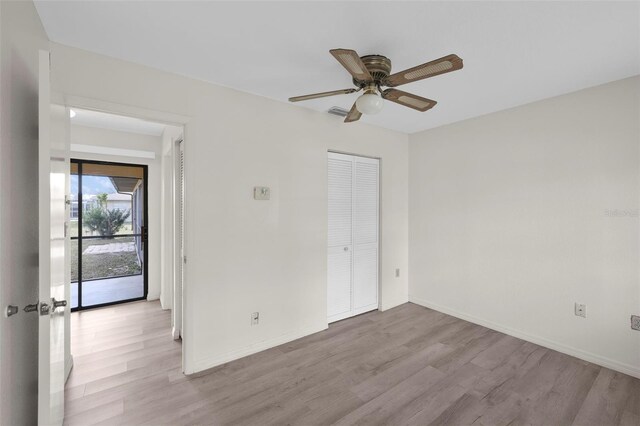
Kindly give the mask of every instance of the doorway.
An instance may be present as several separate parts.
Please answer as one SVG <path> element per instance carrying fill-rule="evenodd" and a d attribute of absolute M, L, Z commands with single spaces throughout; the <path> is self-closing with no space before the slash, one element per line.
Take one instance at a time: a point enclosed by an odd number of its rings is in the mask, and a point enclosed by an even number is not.
<path fill-rule="evenodd" d="M 71 242 L 70 254 L 71 262 L 71 309 L 75 311 L 146 299 L 148 291 L 148 233 L 147 194 L 148 170 L 146 165 L 72 159 L 70 178 L 70 215 L 69 230 Z"/>

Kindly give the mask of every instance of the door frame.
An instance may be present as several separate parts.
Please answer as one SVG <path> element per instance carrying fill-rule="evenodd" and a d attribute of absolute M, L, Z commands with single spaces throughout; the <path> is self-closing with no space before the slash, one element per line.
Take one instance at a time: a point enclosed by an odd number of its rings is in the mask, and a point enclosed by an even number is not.
<path fill-rule="evenodd" d="M 172 149 L 174 153 L 173 164 L 173 186 L 172 190 L 173 202 L 173 277 L 173 298 L 172 321 L 172 335 L 175 340 L 181 339 L 183 332 L 183 290 L 186 262 L 185 248 L 186 210 L 186 199 L 185 195 L 186 179 L 184 169 L 184 131 L 183 134 L 174 141 L 172 141 Z"/>
<path fill-rule="evenodd" d="M 69 162 L 78 164 L 78 193 L 79 197 L 78 214 L 78 236 L 75 240 L 71 237 L 71 242 L 77 241 L 78 247 L 78 293 L 78 306 L 71 309 L 71 312 L 81 311 L 109 306 L 143 300 L 147 300 L 148 290 L 148 186 L 148 166 L 146 165 L 123 162 L 117 162 L 93 160 L 88 160 L 73 158 Z M 117 166 L 139 167 L 143 168 L 143 188 L 144 193 L 143 202 L 145 235 L 143 234 L 144 251 L 143 258 L 143 284 L 144 288 L 142 297 L 127 299 L 111 302 L 86 306 L 82 306 L 82 267 L 82 243 L 83 239 L 81 226 L 83 213 L 82 204 L 82 164 L 112 165 Z"/>
<path fill-rule="evenodd" d="M 62 94 L 65 106 L 72 109 L 76 108 L 125 116 L 162 123 L 182 128 L 182 140 L 184 153 L 185 181 L 184 195 L 185 203 L 185 213 L 183 234 L 185 257 L 188 253 L 190 242 L 189 213 L 186 208 L 189 198 L 189 190 L 186 186 L 189 173 L 189 158 L 192 154 L 187 142 L 190 134 L 192 117 L 190 116 L 136 106 L 121 104 L 108 101 L 69 94 Z M 183 267 L 183 276 L 181 304 L 180 309 L 182 313 L 181 317 L 182 325 L 180 332 L 180 337 L 182 341 L 182 372 L 190 373 L 194 371 L 193 362 L 190 355 L 189 338 L 190 323 L 189 310 L 187 304 L 189 299 L 188 294 L 189 266 L 184 262 Z M 175 175 L 173 181 L 175 185 Z"/>
<path fill-rule="evenodd" d="M 382 299 L 383 297 L 381 276 L 382 278 L 382 195 L 382 180 L 383 158 L 373 155 L 367 155 L 346 151 L 332 149 L 328 149 L 325 157 L 327 174 L 328 172 L 328 162 L 329 158 L 328 154 L 338 154 L 378 160 L 378 225 L 377 270 L 377 310 L 382 312 Z M 331 322 L 343 321 L 341 320 L 351 318 L 351 316 Z M 328 186 L 327 188 L 327 200 L 328 198 Z M 325 180 L 328 181 L 328 174 Z M 355 316 L 360 315 L 363 313 L 354 315 Z M 325 244 L 328 248 L 328 244 Z"/>

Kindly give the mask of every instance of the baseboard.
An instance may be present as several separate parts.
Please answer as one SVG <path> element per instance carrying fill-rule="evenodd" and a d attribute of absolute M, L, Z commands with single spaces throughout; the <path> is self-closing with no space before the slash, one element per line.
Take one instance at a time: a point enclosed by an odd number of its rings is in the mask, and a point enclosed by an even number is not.
<path fill-rule="evenodd" d="M 73 367 L 73 355 L 70 354 L 65 360 L 65 385 L 69 377 L 71 371 Z"/>
<path fill-rule="evenodd" d="M 423 299 L 409 296 L 409 302 L 413 303 L 447 314 L 491 329 L 530 342 L 604 367 L 638 378 L 640 378 L 640 368 L 639 368 L 588 352 L 538 336 L 534 335 L 518 330 L 490 321 L 460 312 L 454 309 L 439 305 Z"/>
<path fill-rule="evenodd" d="M 379 310 L 383 312 L 390 309 L 397 307 L 406 303 L 409 302 L 408 297 L 406 297 L 399 300 L 393 301 L 385 303 L 384 298 L 380 306 Z"/>
<path fill-rule="evenodd" d="M 275 338 L 259 342 L 231 352 L 199 360 L 195 362 L 193 373 L 200 372 L 244 357 L 303 337 L 322 331 L 327 329 L 328 325 L 326 323 L 318 326 L 302 328 L 282 335 Z"/>

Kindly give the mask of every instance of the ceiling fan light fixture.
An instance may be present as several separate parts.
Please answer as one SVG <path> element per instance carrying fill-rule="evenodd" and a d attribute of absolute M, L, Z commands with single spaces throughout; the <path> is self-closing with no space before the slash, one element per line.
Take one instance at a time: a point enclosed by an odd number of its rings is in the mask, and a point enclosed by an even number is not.
<path fill-rule="evenodd" d="M 341 64 L 351 76 L 355 88 L 331 91 L 288 98 L 290 102 L 303 101 L 343 94 L 350 94 L 363 90 L 364 94 L 358 97 L 355 102 L 345 116 L 344 123 L 357 122 L 363 114 L 373 115 L 379 113 L 383 108 L 385 100 L 422 112 L 428 111 L 436 105 L 436 101 L 394 88 L 398 86 L 458 70 L 463 68 L 463 60 L 455 54 L 451 54 L 396 73 L 391 74 L 392 64 L 390 59 L 382 55 L 376 54 L 361 56 L 354 50 L 338 48 L 329 50 L 330 54 Z M 337 111 L 333 109 L 328 112 L 343 116 L 346 110 Z"/>
<path fill-rule="evenodd" d="M 356 107 L 358 111 L 364 114 L 373 115 L 379 113 L 383 108 L 384 103 L 382 98 L 379 94 L 374 91 L 368 91 L 356 99 Z"/>

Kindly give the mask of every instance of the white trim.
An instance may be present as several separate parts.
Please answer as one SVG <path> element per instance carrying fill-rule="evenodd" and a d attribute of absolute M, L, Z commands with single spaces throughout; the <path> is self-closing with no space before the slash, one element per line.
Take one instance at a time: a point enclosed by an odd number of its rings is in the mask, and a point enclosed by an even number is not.
<path fill-rule="evenodd" d="M 172 328 L 172 336 L 173 340 L 179 340 L 180 338 L 180 333 L 179 329 L 177 329 L 174 325 Z"/>
<path fill-rule="evenodd" d="M 281 345 L 292 341 L 327 329 L 328 325 L 324 323 L 321 325 L 306 327 L 292 331 L 271 339 L 252 344 L 240 349 L 215 356 L 201 359 L 194 362 L 195 371 L 186 373 L 188 374 L 194 373 L 209 369 L 228 362 L 236 360 L 255 353 Z"/>
<path fill-rule="evenodd" d="M 125 105 L 104 101 L 76 96 L 71 95 L 67 95 L 64 100 L 65 104 L 72 108 L 77 108 L 109 113 L 143 119 L 165 124 L 177 126 L 181 126 L 186 124 L 190 121 L 190 117 L 173 113 L 157 111 L 133 106 Z"/>
<path fill-rule="evenodd" d="M 409 300 L 410 302 L 465 320 L 520 339 L 584 360 L 640 379 L 640 369 L 628 364 L 623 363 L 569 346 L 538 336 L 534 335 L 500 324 L 457 311 L 457 310 L 436 304 L 410 295 Z"/>
<path fill-rule="evenodd" d="M 120 156 L 140 158 L 153 159 L 157 158 L 155 152 L 138 150 L 125 149 L 81 144 L 71 144 L 69 149 L 73 152 L 77 152 L 94 154 Z"/>
<path fill-rule="evenodd" d="M 67 382 L 74 364 L 73 359 L 73 355 L 69 354 L 65 361 L 65 384 Z"/>
<path fill-rule="evenodd" d="M 351 310 L 345 312 L 329 316 L 328 316 L 327 320 L 329 324 L 330 324 L 334 322 L 349 318 L 355 315 L 356 314 L 353 314 Z"/>
<path fill-rule="evenodd" d="M 173 296 L 173 301 L 172 318 L 174 330 L 173 335 L 174 340 L 178 339 L 182 336 L 184 328 L 184 291 L 186 271 L 186 202 L 185 155 L 185 150 L 184 133 L 171 142 L 171 149 L 173 153 L 173 177 L 172 181 L 173 213 L 172 235 L 173 241 L 173 278 L 172 282 Z M 183 361 L 183 372 L 186 371 L 186 363 Z"/>
<path fill-rule="evenodd" d="M 358 309 L 351 310 L 343 313 L 338 314 L 328 317 L 328 323 L 332 323 L 338 321 L 369 312 L 379 310 L 378 302 Z"/>

